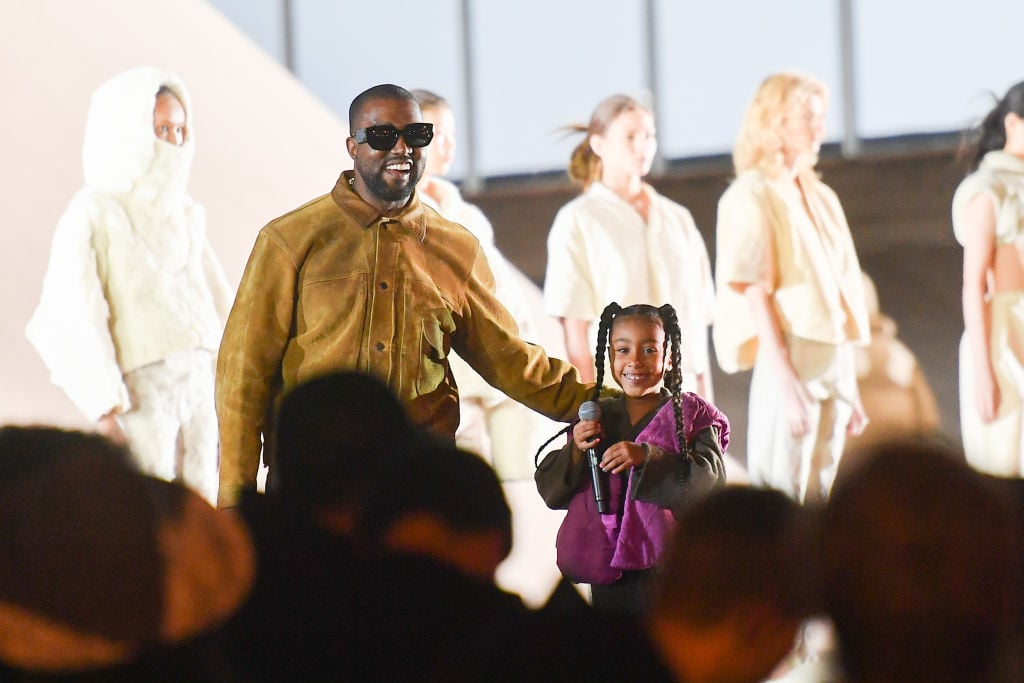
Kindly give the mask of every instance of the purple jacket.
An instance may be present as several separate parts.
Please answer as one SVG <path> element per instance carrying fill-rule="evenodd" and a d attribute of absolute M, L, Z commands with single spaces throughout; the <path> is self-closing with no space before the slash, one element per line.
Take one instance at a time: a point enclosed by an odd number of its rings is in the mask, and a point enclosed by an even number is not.
<path fill-rule="evenodd" d="M 687 443 L 683 449 L 678 443 L 673 408 L 669 399 L 633 440 L 655 446 L 671 456 L 630 470 L 627 484 L 621 476 L 609 476 L 610 514 L 598 514 L 588 478 L 583 477 L 569 503 L 567 513 L 556 538 L 557 563 L 563 574 L 574 581 L 601 585 L 613 583 L 621 577 L 623 571 L 646 569 L 656 565 L 662 554 L 674 525 L 672 506 L 664 503 L 685 499 L 697 488 L 709 488 L 725 479 L 720 457 L 729 442 L 729 422 L 724 414 L 695 394 L 686 392 L 682 398 L 682 411 Z M 699 455 L 693 451 L 698 434 L 713 427 L 719 453 L 712 454 L 712 466 L 706 470 L 693 466 Z M 699 483 L 692 481 L 696 476 L 704 480 Z M 659 502 L 644 499 L 657 498 Z"/>

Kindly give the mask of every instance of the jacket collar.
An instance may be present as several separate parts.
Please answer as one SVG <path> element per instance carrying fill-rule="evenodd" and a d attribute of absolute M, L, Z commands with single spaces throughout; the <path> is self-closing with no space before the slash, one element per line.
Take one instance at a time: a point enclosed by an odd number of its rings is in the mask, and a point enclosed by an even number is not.
<path fill-rule="evenodd" d="M 343 171 L 331 193 L 334 200 L 339 207 L 353 218 L 364 228 L 368 228 L 377 223 L 383 216 L 377 209 L 366 202 L 357 194 L 352 185 L 354 175 L 354 171 Z M 421 242 L 426 239 L 426 217 L 424 207 L 417 194 L 414 192 L 407 205 L 398 216 L 385 218 L 386 222 L 396 223 Z"/>

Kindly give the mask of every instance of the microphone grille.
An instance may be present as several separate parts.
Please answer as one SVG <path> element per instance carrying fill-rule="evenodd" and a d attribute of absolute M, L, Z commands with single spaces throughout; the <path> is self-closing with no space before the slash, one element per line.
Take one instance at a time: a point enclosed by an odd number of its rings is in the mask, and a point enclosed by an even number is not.
<path fill-rule="evenodd" d="M 580 405 L 578 413 L 580 420 L 590 420 L 597 421 L 601 419 L 601 410 L 599 404 L 594 401 L 586 401 Z"/>

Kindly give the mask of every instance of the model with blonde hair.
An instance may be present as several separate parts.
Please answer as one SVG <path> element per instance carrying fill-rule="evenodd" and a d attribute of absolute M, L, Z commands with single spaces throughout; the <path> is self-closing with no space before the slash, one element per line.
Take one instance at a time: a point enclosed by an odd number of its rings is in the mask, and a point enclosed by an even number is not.
<path fill-rule="evenodd" d="M 684 347 L 683 387 L 713 401 L 706 340 L 714 303 L 714 291 L 705 244 L 688 209 L 656 192 L 644 179 L 651 169 L 657 144 L 653 115 L 647 107 L 627 95 L 613 95 L 598 103 L 588 125 L 573 128 L 586 135 L 572 153 L 568 175 L 583 186 L 584 192 L 559 210 L 549 234 L 544 296 L 546 312 L 562 321 L 568 357 L 586 381 L 594 379 L 593 349 L 596 345 L 598 320 L 607 301 L 634 301 L 658 305 L 669 303 L 677 310 Z"/>
<path fill-rule="evenodd" d="M 1024 81 L 1012 86 L 974 131 L 976 140 L 971 146 L 971 174 L 964 179 L 954 195 L 952 208 L 955 236 L 964 247 L 963 270 L 963 313 L 966 327 L 960 348 L 960 402 L 962 435 L 967 459 L 976 468 L 1001 476 L 1024 476 L 1024 344 L 1020 341 L 1024 336 L 1024 176 Z"/>
<path fill-rule="evenodd" d="M 737 176 L 720 200 L 718 209 L 716 278 L 719 297 L 713 334 L 718 362 L 727 373 L 752 368 L 746 460 L 752 484 L 776 487 L 802 503 L 827 498 L 847 435 L 862 432 L 866 422 L 857 387 L 853 345 L 868 342 L 870 332 L 859 263 L 843 210 L 834 192 L 819 179 L 814 169 L 823 138 L 827 91 L 819 80 L 804 74 L 789 72 L 771 76 L 761 84 L 747 112 L 732 156 Z"/>

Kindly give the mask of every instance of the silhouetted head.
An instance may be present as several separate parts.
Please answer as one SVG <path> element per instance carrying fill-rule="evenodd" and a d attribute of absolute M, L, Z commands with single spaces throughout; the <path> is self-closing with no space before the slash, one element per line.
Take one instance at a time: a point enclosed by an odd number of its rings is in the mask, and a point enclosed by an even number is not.
<path fill-rule="evenodd" d="M 909 682 L 946 680 L 979 681 L 990 668 L 1017 606 L 1015 540 L 1008 509 L 979 475 L 964 463 L 962 454 L 942 445 L 923 440 L 884 443 L 866 452 L 858 465 L 837 481 L 825 511 L 822 533 L 827 602 L 838 635 L 843 662 L 852 680 L 896 680 Z"/>
<path fill-rule="evenodd" d="M 469 574 L 491 580 L 499 563 L 510 553 L 512 541 L 511 513 L 498 477 L 490 466 L 476 455 L 447 444 L 424 437 L 416 448 L 390 464 L 391 468 L 365 503 L 356 534 L 365 547 L 394 551 L 421 553 L 451 565 Z"/>
<path fill-rule="evenodd" d="M 295 507 L 313 509 L 323 506 L 357 506 L 382 468 L 401 454 L 416 431 L 398 399 L 382 381 L 368 374 L 347 371 L 326 374 L 298 385 L 284 397 L 277 414 L 274 447 L 270 462 L 278 490 L 273 491 L 284 503 Z"/>
<path fill-rule="evenodd" d="M 657 597 L 653 603 L 652 628 L 662 649 L 687 680 L 756 681 L 765 679 L 792 647 L 800 623 L 819 609 L 810 519 L 810 514 L 782 493 L 774 490 L 732 486 L 717 490 L 683 510 L 659 575 Z"/>

